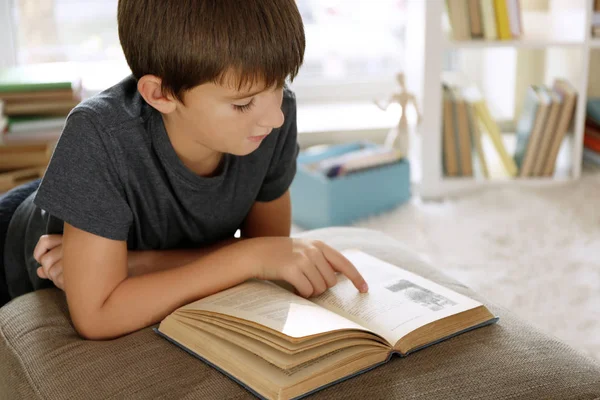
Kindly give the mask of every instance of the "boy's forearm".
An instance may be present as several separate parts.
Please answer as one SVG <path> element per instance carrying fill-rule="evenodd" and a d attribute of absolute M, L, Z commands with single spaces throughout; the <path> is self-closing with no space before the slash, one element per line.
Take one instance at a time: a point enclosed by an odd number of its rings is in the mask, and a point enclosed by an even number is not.
<path fill-rule="evenodd" d="M 256 265 L 259 261 L 255 254 L 252 241 L 257 239 L 248 239 L 211 252 L 193 262 L 175 269 L 169 269 L 138 276 L 130 277 L 117 286 L 93 319 L 92 325 L 80 330 L 81 334 L 89 339 L 108 339 L 141 329 L 160 321 L 175 309 L 192 301 L 215 293 L 243 282 L 253 277 Z"/>
<path fill-rule="evenodd" d="M 136 251 L 128 251 L 128 268 L 129 276 L 132 277 L 174 268 L 189 264 L 204 256 L 222 248 L 234 244 L 242 239 L 232 238 L 207 247 L 192 249 L 158 250 Z"/>

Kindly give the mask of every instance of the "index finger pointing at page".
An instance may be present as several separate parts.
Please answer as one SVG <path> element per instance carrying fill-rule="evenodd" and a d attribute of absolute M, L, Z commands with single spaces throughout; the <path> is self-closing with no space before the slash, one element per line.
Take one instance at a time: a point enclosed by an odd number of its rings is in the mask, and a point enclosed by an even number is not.
<path fill-rule="evenodd" d="M 368 290 L 368 285 L 356 268 L 346 257 L 339 252 L 324 243 L 320 242 L 319 245 L 325 257 L 335 270 L 342 273 L 350 279 L 358 290 L 362 293 L 366 293 Z"/>

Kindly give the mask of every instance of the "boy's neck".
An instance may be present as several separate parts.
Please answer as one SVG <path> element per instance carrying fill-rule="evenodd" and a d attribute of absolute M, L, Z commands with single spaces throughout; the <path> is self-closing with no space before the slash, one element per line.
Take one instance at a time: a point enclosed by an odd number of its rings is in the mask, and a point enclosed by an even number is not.
<path fill-rule="evenodd" d="M 166 131 L 170 141 L 178 157 L 186 167 L 199 176 L 210 177 L 218 174 L 220 171 L 221 162 L 223 158 L 223 154 L 194 141 L 186 140 L 185 136 L 181 134 L 177 135 L 173 132 L 180 132 L 173 121 L 163 115 L 163 119 Z"/>

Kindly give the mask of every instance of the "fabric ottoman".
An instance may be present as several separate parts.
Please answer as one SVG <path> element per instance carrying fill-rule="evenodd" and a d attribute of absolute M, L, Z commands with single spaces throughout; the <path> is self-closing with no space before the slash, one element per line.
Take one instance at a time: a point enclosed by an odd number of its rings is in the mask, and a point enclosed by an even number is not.
<path fill-rule="evenodd" d="M 403 358 L 396 358 L 381 367 L 313 394 L 311 399 L 600 399 L 600 365 L 556 339 L 538 331 L 503 308 L 491 304 L 468 288 L 449 278 L 396 241 L 375 231 L 350 228 L 328 228 L 303 233 L 298 236 L 323 240 L 338 249 L 357 248 L 389 262 L 394 263 L 484 303 L 501 319 L 497 324 L 466 333 Z M 0 399 L 252 399 L 252 395 L 233 381 L 160 337 L 148 328 L 115 340 L 98 342 L 81 340 L 70 323 L 64 295 L 60 290 L 50 289 L 22 296 L 0 309 Z"/>

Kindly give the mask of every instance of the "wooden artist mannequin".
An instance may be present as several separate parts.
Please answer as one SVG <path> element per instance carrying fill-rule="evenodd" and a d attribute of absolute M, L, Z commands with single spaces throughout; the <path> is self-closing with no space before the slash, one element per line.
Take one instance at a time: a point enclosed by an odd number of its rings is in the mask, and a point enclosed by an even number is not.
<path fill-rule="evenodd" d="M 391 103 L 398 103 L 401 108 L 401 116 L 397 127 L 391 129 L 386 138 L 385 145 L 386 147 L 398 149 L 405 158 L 408 154 L 409 146 L 409 127 L 406 110 L 409 104 L 413 105 L 417 114 L 417 125 L 421 122 L 422 117 L 416 100 L 415 96 L 407 91 L 406 89 L 404 73 L 399 73 L 396 77 L 400 87 L 400 91 L 391 96 L 387 104 L 383 105 L 380 101 L 375 101 L 377 106 L 385 112 Z"/>

